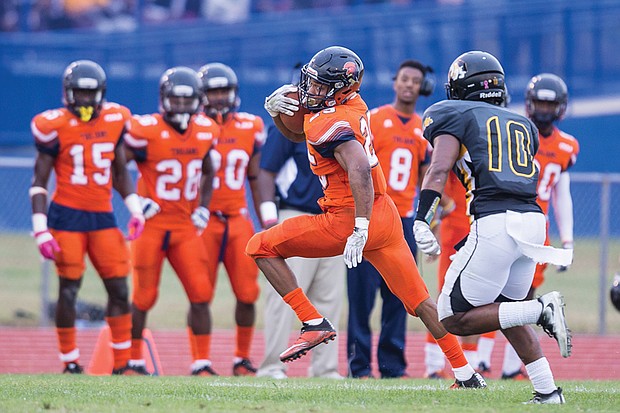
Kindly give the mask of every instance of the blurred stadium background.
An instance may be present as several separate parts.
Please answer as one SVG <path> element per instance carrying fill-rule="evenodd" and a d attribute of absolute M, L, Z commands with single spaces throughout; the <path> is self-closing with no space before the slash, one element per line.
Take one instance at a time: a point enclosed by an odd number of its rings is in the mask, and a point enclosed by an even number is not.
<path fill-rule="evenodd" d="M 593 279 L 582 288 L 587 311 L 594 313 L 593 322 L 586 330 L 603 334 L 611 323 L 608 290 L 613 272 L 620 269 L 618 243 L 620 236 L 620 138 L 620 55 L 617 51 L 620 40 L 620 2 L 616 0 L 395 0 L 391 1 L 197 0 L 100 0 L 108 9 L 75 17 L 71 22 L 61 0 L 3 0 L 0 12 L 0 75 L 3 96 L 0 102 L 0 228 L 3 242 L 11 242 L 10 234 L 25 235 L 30 229 L 30 206 L 27 193 L 32 173 L 34 150 L 29 129 L 30 119 L 38 112 L 61 105 L 61 74 L 70 61 L 85 58 L 99 62 L 108 71 L 108 99 L 126 105 L 136 114 L 157 112 L 159 77 L 167 67 L 182 65 L 198 68 L 208 62 L 220 61 L 233 67 L 239 76 L 242 110 L 261 115 L 269 124 L 269 117 L 262 108 L 264 97 L 279 85 L 290 81 L 290 70 L 297 62 L 306 62 L 318 49 L 338 43 L 357 51 L 366 67 L 362 92 L 370 108 L 392 101 L 391 78 L 400 61 L 410 57 L 420 60 L 434 67 L 438 84 L 433 95 L 418 102 L 418 111 L 445 97 L 443 85 L 450 62 L 463 51 L 477 49 L 492 52 L 503 63 L 514 110 L 523 112 L 523 91 L 532 74 L 551 71 L 565 79 L 570 92 L 569 112 L 559 127 L 577 137 L 582 150 L 572 172 L 572 190 L 575 209 L 575 235 L 579 245 L 586 245 Z M 122 203 L 115 199 L 120 223 L 128 218 Z M 8 279 L 0 275 L 3 290 Z M 552 221 L 551 234 L 558 236 Z M 40 21 L 47 16 L 47 26 Z"/>

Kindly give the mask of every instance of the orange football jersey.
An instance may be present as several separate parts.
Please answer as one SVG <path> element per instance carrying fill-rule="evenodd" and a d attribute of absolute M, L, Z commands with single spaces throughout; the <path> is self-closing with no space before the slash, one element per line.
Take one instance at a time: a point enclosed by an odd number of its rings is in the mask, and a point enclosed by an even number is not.
<path fill-rule="evenodd" d="M 401 217 L 412 217 L 414 200 L 417 192 L 420 165 L 427 163 L 430 159 L 430 144 L 422 135 L 422 120 L 418 114 L 409 115 L 401 114 L 392 105 L 385 105 L 374 109 L 370 113 L 370 122 L 374 143 L 375 150 L 387 182 L 387 192 L 391 197 L 396 205 Z M 404 124 L 402 118 L 409 118 Z"/>
<path fill-rule="evenodd" d="M 112 163 L 115 157 L 115 149 L 120 139 L 126 122 L 131 116 L 129 108 L 110 102 L 104 104 L 98 117 L 88 122 L 83 122 L 65 108 L 48 110 L 35 116 L 30 124 L 38 150 L 55 156 L 54 169 L 56 176 L 56 188 L 51 199 L 57 204 L 76 209 L 95 212 L 112 212 Z"/>
<path fill-rule="evenodd" d="M 260 117 L 242 112 L 233 114 L 221 127 L 221 133 L 216 148 L 211 151 L 211 158 L 216 172 L 213 183 L 213 194 L 209 209 L 213 211 L 218 211 L 226 215 L 234 216 L 247 211 L 246 191 L 245 186 L 248 166 L 251 158 L 262 146 L 266 138 L 263 121 Z"/>
<path fill-rule="evenodd" d="M 161 211 L 148 221 L 149 225 L 166 230 L 185 229 L 193 227 L 190 216 L 199 203 L 199 190 L 203 160 L 216 141 L 219 135 L 219 128 L 213 120 L 205 116 L 199 115 L 193 116 L 185 133 L 181 134 L 163 120 L 162 115 L 158 114 L 134 116 L 128 124 L 128 132 L 125 136 L 125 143 L 135 152 L 144 154 L 136 157 L 138 167 L 140 174 L 138 181 L 138 192 L 141 196 L 151 198 L 160 205 Z"/>
<path fill-rule="evenodd" d="M 318 176 L 324 190 L 324 197 L 319 200 L 319 204 L 324 208 L 346 206 L 351 207 L 355 205 L 348 179 L 348 174 L 338 163 L 333 154 L 333 144 L 340 140 L 352 137 L 363 145 L 370 163 L 375 196 L 386 194 L 386 182 L 373 146 L 369 120 L 369 114 L 367 106 L 360 95 L 354 95 L 346 103 L 311 114 L 305 115 L 304 126 L 311 168 L 314 174 Z"/>
<path fill-rule="evenodd" d="M 559 130 L 556 126 L 549 137 L 539 136 L 539 149 L 535 156 L 535 161 L 539 167 L 539 177 L 537 189 L 537 202 L 547 216 L 549 207 L 549 203 L 553 187 L 557 184 L 561 173 L 567 171 L 576 161 L 579 150 L 579 145 L 577 140 L 572 136 Z"/>

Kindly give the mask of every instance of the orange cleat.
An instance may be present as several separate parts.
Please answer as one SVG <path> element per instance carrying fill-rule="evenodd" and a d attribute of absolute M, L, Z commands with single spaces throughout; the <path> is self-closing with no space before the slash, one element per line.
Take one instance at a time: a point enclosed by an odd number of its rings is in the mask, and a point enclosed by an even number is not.
<path fill-rule="evenodd" d="M 294 344 L 282 353 L 280 355 L 280 360 L 286 363 L 300 358 L 305 355 L 308 351 L 322 343 L 327 343 L 331 340 L 334 340 L 337 334 L 331 323 L 325 317 L 319 325 L 309 325 L 304 323 L 299 337 Z"/>

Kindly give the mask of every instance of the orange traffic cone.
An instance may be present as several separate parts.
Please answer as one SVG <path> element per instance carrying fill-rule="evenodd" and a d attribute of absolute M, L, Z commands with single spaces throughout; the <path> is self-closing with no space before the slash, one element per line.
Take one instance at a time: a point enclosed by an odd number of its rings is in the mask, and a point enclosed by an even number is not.
<path fill-rule="evenodd" d="M 88 375 L 110 375 L 112 371 L 114 363 L 113 355 L 113 351 L 110 345 L 111 341 L 110 326 L 104 326 L 101 330 L 96 343 L 87 371 Z M 146 362 L 146 369 L 154 375 L 163 375 L 163 372 L 157 349 L 150 329 L 143 329 L 143 336 L 142 352 Z"/>

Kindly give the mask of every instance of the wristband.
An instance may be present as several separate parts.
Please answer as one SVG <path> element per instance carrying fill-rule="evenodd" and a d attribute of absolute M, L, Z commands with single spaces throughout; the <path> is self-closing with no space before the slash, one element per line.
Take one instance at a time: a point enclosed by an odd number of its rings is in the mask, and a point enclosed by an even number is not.
<path fill-rule="evenodd" d="M 38 194 L 42 194 L 46 196 L 48 195 L 48 193 L 47 189 L 40 186 L 31 186 L 29 190 L 29 194 L 30 198 Z"/>
<path fill-rule="evenodd" d="M 32 220 L 33 232 L 36 234 L 48 231 L 47 220 L 47 216 L 43 213 L 35 213 L 33 214 L 32 215 Z"/>
<path fill-rule="evenodd" d="M 260 212 L 263 223 L 272 222 L 277 222 L 278 216 L 276 204 L 272 201 L 265 201 L 260 204 Z"/>
<path fill-rule="evenodd" d="M 367 230 L 369 227 L 369 220 L 365 217 L 356 217 L 355 220 L 355 228 L 360 229 Z"/>
<path fill-rule="evenodd" d="M 415 220 L 425 221 L 429 226 L 432 221 L 438 206 L 441 199 L 441 194 L 435 190 L 423 189 L 420 193 L 417 211 L 416 215 Z"/>
<path fill-rule="evenodd" d="M 130 194 L 124 198 L 124 202 L 129 211 L 132 215 L 143 215 L 143 213 L 140 201 L 140 197 L 136 194 L 132 193 Z"/>

